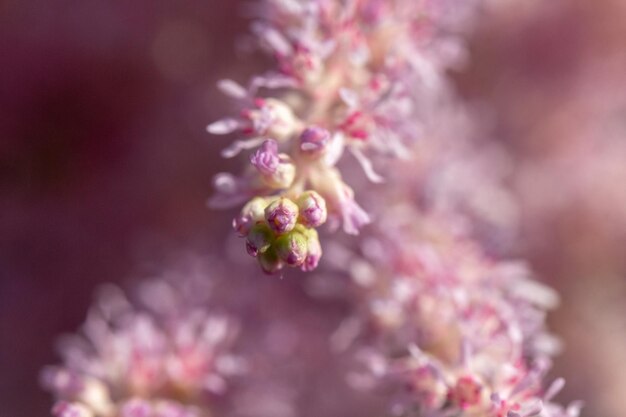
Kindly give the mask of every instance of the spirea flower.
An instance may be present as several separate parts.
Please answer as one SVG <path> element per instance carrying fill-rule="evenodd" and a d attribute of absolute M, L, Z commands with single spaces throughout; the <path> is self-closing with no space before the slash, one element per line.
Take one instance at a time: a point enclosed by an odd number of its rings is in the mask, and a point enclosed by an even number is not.
<path fill-rule="evenodd" d="M 221 80 L 217 87 L 241 105 L 240 116 L 226 118 L 209 125 L 208 132 L 215 134 L 238 132 L 249 137 L 237 141 L 223 152 L 224 156 L 231 157 L 244 150 L 259 148 L 251 154 L 251 162 L 257 173 L 247 172 L 232 181 L 238 187 L 216 182 L 216 194 L 211 200 L 212 206 L 221 207 L 258 197 L 296 197 L 307 190 L 315 191 L 326 207 L 331 229 L 341 226 L 346 233 L 356 235 L 370 220 L 368 213 L 357 203 L 351 187 L 344 182 L 342 171 L 336 167 L 346 150 L 363 169 L 366 177 L 375 184 L 385 180 L 376 170 L 371 156 L 402 158 L 407 145 L 420 139 L 420 118 L 429 116 L 421 113 L 424 101 L 436 97 L 437 91 L 445 90 L 444 71 L 458 60 L 451 37 L 437 37 L 437 29 L 457 27 L 468 9 L 453 1 L 454 7 L 437 3 L 400 0 L 381 2 L 377 0 L 357 1 L 268 1 L 259 4 L 259 20 L 251 25 L 261 48 L 276 59 L 275 71 L 251 79 L 247 88 L 231 80 Z"/>
<path fill-rule="evenodd" d="M 214 206 L 243 205 L 232 224 L 247 251 L 269 275 L 291 266 L 309 272 L 319 267 L 323 251 L 317 229 L 325 225 L 362 238 L 343 247 L 336 242 L 327 253 L 340 274 L 350 276 L 334 286 L 352 311 L 331 339 L 333 347 L 346 349 L 358 359 L 362 369 L 347 376 L 355 388 L 377 388 L 393 396 L 389 412 L 407 417 L 578 417 L 579 402 L 565 408 L 552 401 L 565 382 L 559 378 L 547 386 L 543 383 L 559 343 L 545 328 L 545 314 L 559 302 L 555 292 L 536 281 L 526 263 L 507 259 L 499 236 L 512 234 L 517 206 L 503 185 L 505 158 L 498 148 L 479 140 L 470 111 L 456 99 L 444 73 L 463 59 L 464 51 L 455 34 L 470 21 L 473 1 L 353 0 L 266 0 L 259 3 L 259 20 L 251 26 L 261 48 L 276 59 L 275 71 L 251 79 L 246 88 L 232 80 L 222 80 L 217 87 L 240 106 L 239 113 L 208 125 L 209 133 L 243 135 L 222 152 L 224 158 L 250 152 L 240 175 L 220 173 L 213 181 L 217 192 L 210 202 Z M 44 371 L 43 382 L 60 399 L 53 412 L 62 417 L 208 417 L 212 396 L 227 391 L 229 377 L 242 369 L 241 361 L 229 354 L 236 326 L 228 319 L 180 297 L 173 283 L 158 283 L 160 291 L 152 291 L 138 303 L 130 303 L 117 292 L 97 305 L 80 338 L 67 347 L 65 365 Z M 350 162 L 362 170 L 367 183 L 345 179 Z M 272 349 L 287 355 L 291 348 L 275 342 L 271 334 L 267 336 Z M 256 287 L 245 293 L 256 301 Z M 337 278 L 326 269 L 327 278 Z"/>
<path fill-rule="evenodd" d="M 59 417 L 206 417 L 211 415 L 212 400 L 228 391 L 228 379 L 245 371 L 244 361 L 230 352 L 237 333 L 237 322 L 222 314 L 210 311 L 204 303 L 199 303 L 208 287 L 194 282 L 197 277 L 176 276 L 177 280 L 161 279 L 145 282 L 136 296 L 129 301 L 117 287 L 105 287 L 79 333 L 66 339 L 62 347 L 63 361 L 62 365 L 46 367 L 41 376 L 42 383 L 58 400 L 51 413 Z"/>

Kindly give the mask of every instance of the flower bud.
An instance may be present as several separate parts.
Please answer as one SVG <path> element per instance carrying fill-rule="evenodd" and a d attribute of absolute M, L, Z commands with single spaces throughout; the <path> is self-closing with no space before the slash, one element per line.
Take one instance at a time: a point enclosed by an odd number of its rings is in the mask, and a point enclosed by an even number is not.
<path fill-rule="evenodd" d="M 283 265 L 276 252 L 273 248 L 270 248 L 264 252 L 259 254 L 257 258 L 262 269 L 265 273 L 269 274 L 273 274 L 282 269 Z"/>
<path fill-rule="evenodd" d="M 272 243 L 274 239 L 274 234 L 267 224 L 263 223 L 258 223 L 251 228 L 247 238 L 246 244 L 246 248 L 248 252 L 251 256 L 256 256 L 260 253 L 264 252 L 269 248 Z"/>
<path fill-rule="evenodd" d="M 315 228 L 325 223 L 327 218 L 327 212 L 326 203 L 323 197 L 314 191 L 306 191 L 300 195 L 296 201 L 299 209 L 299 220 L 304 226 Z"/>
<path fill-rule="evenodd" d="M 247 122 L 248 126 L 244 131 L 258 135 L 273 137 L 280 141 L 286 140 L 293 134 L 299 123 L 290 107 L 282 101 L 270 98 L 265 99 L 259 98 L 255 100 L 255 108 L 251 109 L 245 110 L 242 115 Z"/>
<path fill-rule="evenodd" d="M 279 140 L 285 140 L 294 134 L 295 129 L 297 128 L 298 122 L 291 108 L 285 103 L 279 100 L 273 99 L 265 99 L 266 106 L 272 114 L 274 120 L 267 133 L 270 136 L 275 137 Z"/>
<path fill-rule="evenodd" d="M 255 153 L 250 156 L 250 161 L 262 175 L 273 175 L 276 171 L 280 162 L 278 154 L 278 146 L 277 141 L 270 139 L 264 141 L 260 148 Z"/>
<path fill-rule="evenodd" d="M 287 154 L 278 154 L 278 145 L 276 141 L 272 139 L 268 139 L 262 145 L 250 158 L 250 162 L 259 172 L 263 181 L 267 186 L 278 189 L 289 187 L 293 182 L 295 178 L 296 170 L 295 166 Z"/>
<path fill-rule="evenodd" d="M 328 130 L 315 126 L 311 126 L 304 130 L 300 136 L 300 151 L 304 154 L 311 156 L 319 156 L 326 150 L 331 138 L 330 132 Z"/>
<path fill-rule="evenodd" d="M 263 179 L 266 185 L 275 189 L 284 189 L 289 187 L 293 182 L 295 178 L 296 172 L 296 168 L 294 164 L 288 156 L 280 153 L 281 160 L 275 172 L 270 176 L 264 176 Z"/>
<path fill-rule="evenodd" d="M 269 204 L 265 210 L 265 217 L 271 229 L 280 234 L 286 233 L 290 231 L 295 227 L 298 217 L 299 212 L 298 207 L 294 202 L 286 198 L 281 198 Z"/>
<path fill-rule="evenodd" d="M 317 268 L 319 262 L 322 255 L 322 250 L 317 231 L 314 229 L 309 229 L 306 231 L 307 239 L 307 255 L 304 262 L 301 266 L 301 270 L 305 272 L 309 272 Z"/>
<path fill-rule="evenodd" d="M 307 255 L 307 237 L 299 228 L 288 233 L 278 237 L 274 245 L 278 257 L 289 266 L 299 266 L 303 264 Z"/>
<path fill-rule="evenodd" d="M 238 216 L 233 219 L 233 227 L 238 234 L 242 237 L 247 236 L 251 228 L 258 222 L 264 220 L 264 213 L 265 209 L 269 203 L 269 199 L 260 197 L 255 197 L 245 205 Z"/>

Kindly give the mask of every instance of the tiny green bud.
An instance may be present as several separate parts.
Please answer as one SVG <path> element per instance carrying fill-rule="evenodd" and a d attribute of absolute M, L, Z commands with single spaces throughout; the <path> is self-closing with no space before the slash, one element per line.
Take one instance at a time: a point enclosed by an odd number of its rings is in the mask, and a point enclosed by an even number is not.
<path fill-rule="evenodd" d="M 279 258 L 276 252 L 273 248 L 270 248 L 264 252 L 260 253 L 257 258 L 260 265 L 263 271 L 268 274 L 273 274 L 280 270 L 283 266 L 283 262 Z"/>
<path fill-rule="evenodd" d="M 309 272 L 317 268 L 319 262 L 322 255 L 322 250 L 317 231 L 314 229 L 308 229 L 306 234 L 307 238 L 307 254 L 305 260 L 301 266 L 302 271 Z"/>
<path fill-rule="evenodd" d="M 277 238 L 273 246 L 274 247 L 279 258 L 288 265 L 293 266 L 299 266 L 303 264 L 306 258 L 308 249 L 307 248 L 307 243 L 308 239 L 305 233 L 299 230 L 299 228 Z"/>
<path fill-rule="evenodd" d="M 255 256 L 266 251 L 270 246 L 274 240 L 274 234 L 267 224 L 260 222 L 251 228 L 248 234 L 246 244 L 246 249 L 251 256 Z"/>

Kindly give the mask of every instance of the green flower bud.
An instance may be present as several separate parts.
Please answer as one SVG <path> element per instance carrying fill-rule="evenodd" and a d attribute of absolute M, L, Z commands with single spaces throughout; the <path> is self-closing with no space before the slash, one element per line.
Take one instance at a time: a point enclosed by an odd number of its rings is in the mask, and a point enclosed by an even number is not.
<path fill-rule="evenodd" d="M 317 231 L 314 229 L 308 229 L 306 234 L 307 236 L 307 255 L 304 261 L 301 266 L 301 271 L 309 272 L 317 268 L 319 262 L 322 255 L 322 250 Z"/>
<path fill-rule="evenodd" d="M 263 271 L 268 274 L 272 274 L 277 272 L 283 268 L 283 262 L 279 258 L 276 252 L 273 248 L 270 248 L 264 252 L 260 253 L 257 258 L 260 265 Z"/>
<path fill-rule="evenodd" d="M 300 230 L 301 226 L 296 229 L 288 233 L 278 237 L 273 245 L 279 258 L 289 266 L 299 266 L 303 264 L 306 258 L 308 249 L 307 243 L 308 239 L 307 235 Z"/>
<path fill-rule="evenodd" d="M 274 234 L 267 224 L 263 223 L 258 223 L 250 229 L 247 237 L 246 246 L 248 252 L 251 256 L 255 256 L 266 251 L 271 245 L 274 240 Z"/>

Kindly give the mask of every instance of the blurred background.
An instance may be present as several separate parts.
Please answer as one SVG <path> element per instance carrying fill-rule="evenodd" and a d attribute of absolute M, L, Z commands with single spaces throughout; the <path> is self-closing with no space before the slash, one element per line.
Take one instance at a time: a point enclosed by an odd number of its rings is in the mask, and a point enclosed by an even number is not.
<path fill-rule="evenodd" d="M 47 416 L 51 400 L 38 386 L 37 375 L 42 365 L 55 362 L 54 342 L 59 333 L 74 331 L 83 320 L 95 287 L 104 282 L 125 282 L 141 264 L 175 248 L 192 246 L 208 253 L 220 244 L 219 238 L 228 233 L 232 213 L 208 211 L 205 204 L 213 174 L 232 165 L 217 155 L 225 140 L 206 135 L 205 125 L 226 113 L 228 106 L 215 90 L 215 80 L 225 77 L 242 80 L 268 64 L 259 56 L 240 53 L 248 23 L 239 0 L 137 0 L 130 2 L 110 0 L 0 0 L 0 416 Z M 621 417 L 626 413 L 626 272 L 626 2 L 620 0 L 496 1 L 467 43 L 472 59 L 465 69 L 451 75 L 464 99 L 492 110 L 495 137 L 507 147 L 514 161 L 511 185 L 522 202 L 522 238 L 515 254 L 529 258 L 539 277 L 562 293 L 562 306 L 549 317 L 553 330 L 564 338 L 565 351 L 557 360 L 554 375 L 564 375 L 569 383 L 560 398 L 565 401 L 581 397 L 587 404 L 584 416 Z"/>

